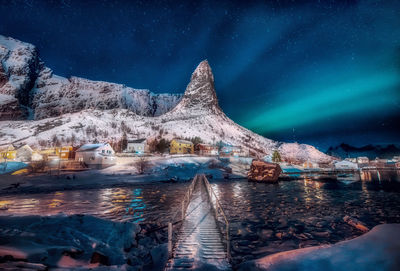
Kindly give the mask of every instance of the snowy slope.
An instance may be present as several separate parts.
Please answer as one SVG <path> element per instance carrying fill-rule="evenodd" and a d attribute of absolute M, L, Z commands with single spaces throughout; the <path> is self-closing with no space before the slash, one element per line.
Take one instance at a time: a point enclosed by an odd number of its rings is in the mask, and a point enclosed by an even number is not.
<path fill-rule="evenodd" d="M 221 140 L 228 143 L 243 146 L 245 151 L 252 151 L 261 155 L 270 154 L 276 149 L 280 151 L 282 156 L 299 159 L 326 162 L 332 158 L 320 152 L 311 146 L 294 143 L 286 144 L 273 141 L 256 134 L 238 125 L 227 117 L 219 107 L 214 85 L 214 80 L 211 69 L 207 61 L 202 61 L 194 72 L 182 98 L 175 108 L 164 114 L 153 117 L 136 114 L 133 109 L 110 109 L 106 110 L 94 109 L 88 109 L 73 113 L 68 113 L 61 116 L 31 121 L 6 121 L 0 122 L 1 133 L 0 138 L 0 144 L 6 144 L 10 142 L 21 141 L 34 145 L 41 141 L 51 141 L 55 134 L 63 142 L 71 142 L 79 144 L 96 140 L 101 141 L 116 141 L 120 139 L 125 131 L 129 137 L 142 137 L 146 138 L 160 136 L 171 139 L 175 137 L 193 137 L 198 136 L 208 143 L 215 143 Z M 90 87 L 88 93 L 96 98 Z M 58 110 L 55 105 L 52 110 Z"/>

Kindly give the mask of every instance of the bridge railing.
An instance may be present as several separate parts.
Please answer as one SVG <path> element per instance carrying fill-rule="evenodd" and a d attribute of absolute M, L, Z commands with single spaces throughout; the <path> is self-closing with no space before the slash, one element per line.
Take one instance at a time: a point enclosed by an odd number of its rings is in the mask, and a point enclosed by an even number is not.
<path fill-rule="evenodd" d="M 221 215 L 224 221 L 225 227 L 225 232 L 222 232 L 223 235 L 225 239 L 226 247 L 227 257 L 230 261 L 231 256 L 230 245 L 230 225 L 228 220 L 218 198 L 209 182 L 204 174 L 201 177 L 204 183 L 210 200 L 212 204 L 217 221 L 218 221 L 218 215 Z"/>
<path fill-rule="evenodd" d="M 175 240 L 173 238 L 173 226 L 180 222 L 183 222 L 186 216 L 186 211 L 190 201 L 194 188 L 196 184 L 199 179 L 199 175 L 196 175 L 193 179 L 186 192 L 181 203 L 181 208 L 174 215 L 171 220 L 172 221 L 168 223 L 168 254 L 169 258 L 172 258 L 172 253 L 174 244 L 173 244 Z M 179 214 L 181 215 L 180 220 L 177 220 Z"/>

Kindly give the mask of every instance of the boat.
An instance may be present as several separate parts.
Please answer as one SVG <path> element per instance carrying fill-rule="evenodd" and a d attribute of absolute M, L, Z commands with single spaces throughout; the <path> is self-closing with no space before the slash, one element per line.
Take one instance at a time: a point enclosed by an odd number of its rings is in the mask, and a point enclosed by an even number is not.
<path fill-rule="evenodd" d="M 279 176 L 282 171 L 282 170 L 279 164 L 275 163 L 266 162 L 261 160 L 254 159 L 251 164 L 250 170 L 247 175 L 249 181 L 262 182 L 267 182 L 274 183 L 278 181 Z"/>

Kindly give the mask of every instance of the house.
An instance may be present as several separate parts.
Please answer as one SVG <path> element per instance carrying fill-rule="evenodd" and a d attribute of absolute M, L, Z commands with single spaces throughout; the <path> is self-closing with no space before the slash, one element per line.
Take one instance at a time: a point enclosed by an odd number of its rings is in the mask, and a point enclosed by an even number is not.
<path fill-rule="evenodd" d="M 98 144 L 86 144 L 81 146 L 80 148 L 76 150 L 75 159 L 76 161 L 83 162 L 90 168 L 102 168 L 116 164 L 115 152 L 112 148 L 109 143 L 100 143 Z"/>
<path fill-rule="evenodd" d="M 356 170 L 358 169 L 358 165 L 355 163 L 348 161 L 344 161 L 346 160 L 342 161 L 341 161 L 334 164 L 335 169 L 340 170 Z"/>
<path fill-rule="evenodd" d="M 228 156 L 238 156 L 240 155 L 242 151 L 240 146 L 236 146 L 228 144 L 224 144 L 221 149 L 220 152 L 221 155 Z"/>
<path fill-rule="evenodd" d="M 316 163 L 309 161 L 305 161 L 302 166 L 306 169 L 306 168 L 309 169 L 314 169 L 319 168 L 319 165 Z"/>
<path fill-rule="evenodd" d="M 32 161 L 42 161 L 43 159 L 43 157 L 39 152 L 35 151 L 32 153 L 31 160 Z"/>
<path fill-rule="evenodd" d="M 146 143 L 146 139 L 136 139 L 132 140 L 128 140 L 127 143 L 127 147 L 125 151 L 125 152 L 141 154 L 145 152 Z"/>
<path fill-rule="evenodd" d="M 13 145 L 10 144 L 4 149 L 0 152 L 0 157 L 1 159 L 10 160 L 15 160 L 16 158 L 16 151 Z"/>
<path fill-rule="evenodd" d="M 194 152 L 194 146 L 192 142 L 190 141 L 178 139 L 173 139 L 170 144 L 170 154 L 193 154 Z"/>
<path fill-rule="evenodd" d="M 197 144 L 196 147 L 198 150 L 199 155 L 210 156 L 215 156 L 219 154 L 218 148 L 219 147 L 208 144 L 204 144 L 200 143 L 201 144 Z"/>
<path fill-rule="evenodd" d="M 357 159 L 357 163 L 360 164 L 368 164 L 369 162 L 369 158 L 367 157 L 358 157 Z"/>
<path fill-rule="evenodd" d="M 28 162 L 32 161 L 32 156 L 34 152 L 30 146 L 26 144 L 21 146 L 16 150 L 16 160 L 20 161 L 21 162 Z"/>
<path fill-rule="evenodd" d="M 76 148 L 72 146 L 64 146 L 60 148 L 58 148 L 57 147 L 56 152 L 61 159 L 64 160 L 73 160 L 75 157 L 76 152 Z"/>
<path fill-rule="evenodd" d="M 357 158 L 345 158 L 345 161 L 348 161 L 353 163 L 357 163 Z"/>
<path fill-rule="evenodd" d="M 392 160 L 398 162 L 400 162 L 400 156 L 393 156 Z"/>

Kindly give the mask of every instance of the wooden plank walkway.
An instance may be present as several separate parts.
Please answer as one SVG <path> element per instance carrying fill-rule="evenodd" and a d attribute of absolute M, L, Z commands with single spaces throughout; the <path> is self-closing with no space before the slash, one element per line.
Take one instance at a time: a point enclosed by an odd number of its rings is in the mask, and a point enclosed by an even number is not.
<path fill-rule="evenodd" d="M 203 180 L 196 183 L 190 202 L 187 209 L 186 216 L 179 233 L 177 242 L 173 252 L 173 257 L 167 264 L 165 270 L 231 270 L 231 269 L 217 224 L 215 216 Z"/>

